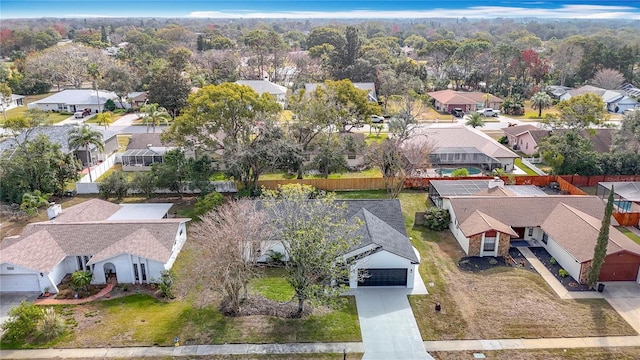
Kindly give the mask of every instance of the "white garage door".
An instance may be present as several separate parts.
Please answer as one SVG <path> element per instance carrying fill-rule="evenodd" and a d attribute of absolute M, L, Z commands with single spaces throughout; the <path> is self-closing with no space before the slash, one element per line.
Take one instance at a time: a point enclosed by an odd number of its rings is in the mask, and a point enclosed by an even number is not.
<path fill-rule="evenodd" d="M 7 275 L 9 274 L 0 275 L 0 291 L 5 292 L 36 292 L 40 291 L 38 280 L 38 275 L 34 274 L 15 274 Z"/>

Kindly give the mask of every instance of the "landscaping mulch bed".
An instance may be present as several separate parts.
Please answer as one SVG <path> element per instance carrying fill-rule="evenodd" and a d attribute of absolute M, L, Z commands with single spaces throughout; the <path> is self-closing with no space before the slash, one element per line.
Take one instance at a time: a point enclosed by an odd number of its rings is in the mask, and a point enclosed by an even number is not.
<path fill-rule="evenodd" d="M 581 285 L 570 275 L 563 277 L 559 275 L 559 270 L 562 269 L 562 266 L 556 262 L 554 265 L 551 260 L 552 256 L 542 247 L 531 247 L 529 248 L 532 252 L 545 266 L 568 291 L 592 291 L 587 285 Z"/>
<path fill-rule="evenodd" d="M 537 274 L 537 271 L 535 269 L 522 253 L 515 247 L 511 247 L 509 250 L 509 254 L 515 263 L 516 264 L 509 264 L 511 265 Z"/>
<path fill-rule="evenodd" d="M 462 270 L 472 272 L 481 272 L 490 269 L 498 267 L 504 267 L 508 265 L 503 257 L 462 257 L 458 263 L 458 267 Z"/>
<path fill-rule="evenodd" d="M 263 315 L 274 316 L 282 318 L 302 318 L 306 317 L 312 313 L 312 309 L 310 305 L 305 306 L 303 313 L 299 314 L 297 310 L 297 302 L 292 301 L 290 302 L 282 303 L 259 296 L 250 296 L 243 301 L 239 313 L 231 311 L 228 303 L 222 301 L 220 308 L 221 312 L 226 315 L 235 317 L 240 316 Z"/>

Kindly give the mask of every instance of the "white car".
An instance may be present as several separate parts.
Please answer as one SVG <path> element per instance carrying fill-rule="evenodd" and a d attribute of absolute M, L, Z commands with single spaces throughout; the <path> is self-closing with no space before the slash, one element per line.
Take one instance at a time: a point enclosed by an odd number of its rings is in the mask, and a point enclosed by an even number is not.
<path fill-rule="evenodd" d="M 495 110 L 491 108 L 484 108 L 486 109 L 478 110 L 477 112 L 482 115 L 486 117 L 490 116 L 494 117 L 498 117 L 500 112 L 499 110 Z"/>
<path fill-rule="evenodd" d="M 383 116 L 375 115 L 371 115 L 371 123 L 384 123 L 384 118 Z"/>

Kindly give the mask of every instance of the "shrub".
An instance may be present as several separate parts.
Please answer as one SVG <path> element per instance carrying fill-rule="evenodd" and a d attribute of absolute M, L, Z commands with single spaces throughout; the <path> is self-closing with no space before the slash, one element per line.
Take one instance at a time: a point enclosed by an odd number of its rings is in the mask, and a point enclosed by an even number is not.
<path fill-rule="evenodd" d="M 113 100 L 112 99 L 108 99 L 105 103 L 104 108 L 104 110 L 109 111 L 114 111 L 116 108 L 116 106 Z"/>
<path fill-rule="evenodd" d="M 549 261 L 551 264 L 555 265 L 557 264 L 557 260 L 553 257 L 551 257 Z"/>
<path fill-rule="evenodd" d="M 449 210 L 432 207 L 426 210 L 424 217 L 425 225 L 428 229 L 438 231 L 442 231 L 448 228 L 450 220 L 450 215 L 448 211 Z"/>
<path fill-rule="evenodd" d="M 508 139 L 506 135 L 501 137 L 498 140 L 499 143 L 504 145 L 508 145 Z"/>
<path fill-rule="evenodd" d="M 43 316 L 38 322 L 37 329 L 39 337 L 47 341 L 54 339 L 61 335 L 65 328 L 65 323 L 61 316 L 58 315 L 53 307 L 47 307 L 43 312 Z"/>
<path fill-rule="evenodd" d="M 173 291 L 173 273 L 170 269 L 161 273 L 161 280 L 159 284 L 158 285 L 160 290 L 165 298 L 170 298 L 170 299 L 174 298 Z"/>
<path fill-rule="evenodd" d="M 71 274 L 71 282 L 77 291 L 77 289 L 82 289 L 86 290 L 92 279 L 92 275 L 91 271 L 87 271 L 79 270 Z"/>
<path fill-rule="evenodd" d="M 464 168 L 458 168 L 454 170 L 453 170 L 451 174 L 452 177 L 467 177 L 469 176 L 469 172 L 468 169 Z"/>
<path fill-rule="evenodd" d="M 7 339 L 15 341 L 24 341 L 36 335 L 38 322 L 43 318 L 44 314 L 38 306 L 26 301 L 22 301 L 20 305 L 11 309 L 8 314 L 9 318 L 2 326 L 4 332 L 3 339 Z"/>
<path fill-rule="evenodd" d="M 216 192 L 212 192 L 204 196 L 199 198 L 195 204 L 194 215 L 199 216 L 203 215 L 208 212 L 217 208 L 223 203 L 224 199 L 220 193 Z"/>
<path fill-rule="evenodd" d="M 569 275 L 569 273 L 564 269 L 559 269 L 558 274 L 560 275 L 558 276 L 565 277 Z"/>
<path fill-rule="evenodd" d="M 105 199 L 109 199 L 110 197 L 115 196 L 119 200 L 126 196 L 130 186 L 124 173 L 122 172 L 113 172 L 104 179 L 99 186 L 99 192 L 101 196 Z"/>

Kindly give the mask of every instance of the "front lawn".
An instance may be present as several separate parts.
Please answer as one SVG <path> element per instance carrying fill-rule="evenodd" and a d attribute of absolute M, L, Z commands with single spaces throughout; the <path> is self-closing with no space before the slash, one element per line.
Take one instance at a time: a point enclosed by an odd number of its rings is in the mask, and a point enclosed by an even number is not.
<path fill-rule="evenodd" d="M 575 300 L 561 300 L 539 275 L 522 269 L 507 267 L 497 268 L 478 273 L 462 272 L 456 264 L 464 254 L 450 231 L 438 232 L 412 228 L 415 211 L 423 211 L 425 207 L 426 192 L 403 192 L 399 197 L 402 205 L 409 236 L 421 255 L 420 272 L 430 294 L 426 296 L 410 296 L 410 302 L 424 340 L 465 339 L 530 338 L 636 335 L 636 333 L 604 299 Z M 438 301 L 443 311 L 437 312 L 433 309 Z"/>

